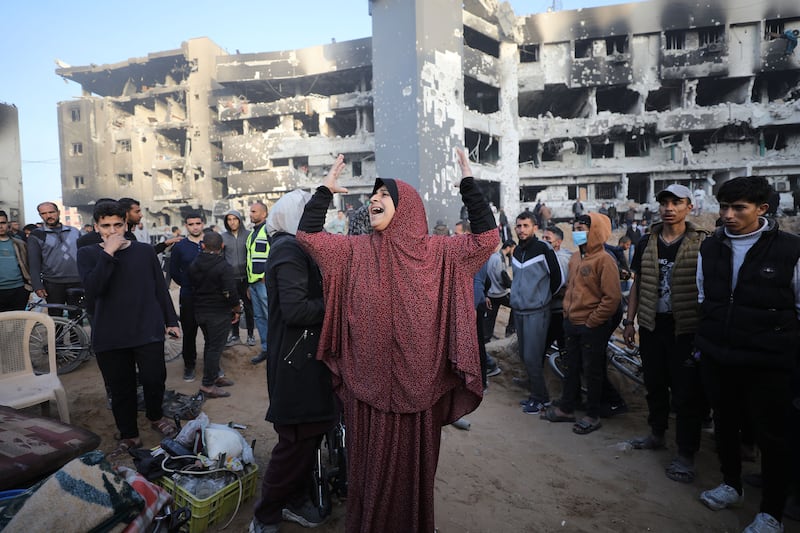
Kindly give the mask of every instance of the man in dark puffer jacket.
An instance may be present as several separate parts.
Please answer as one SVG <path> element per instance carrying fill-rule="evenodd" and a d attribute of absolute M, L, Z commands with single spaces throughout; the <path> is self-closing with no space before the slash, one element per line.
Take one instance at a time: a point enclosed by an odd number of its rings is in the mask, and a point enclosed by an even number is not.
<path fill-rule="evenodd" d="M 781 522 L 787 494 L 791 453 L 787 437 L 791 376 L 797 364 L 799 285 L 796 280 L 800 278 L 800 237 L 778 230 L 776 221 L 764 218 L 772 188 L 764 177 L 741 177 L 724 183 L 717 194 L 723 226 L 702 243 L 698 260 L 697 277 L 701 315 L 695 338 L 704 379 L 714 412 L 715 433 L 723 480 L 722 484 L 701 494 L 700 500 L 713 510 L 739 506 L 743 501 L 741 476 L 740 423 L 743 409 L 755 425 L 756 441 L 761 450 L 763 486 L 760 511 L 745 533 L 784 531 Z"/>

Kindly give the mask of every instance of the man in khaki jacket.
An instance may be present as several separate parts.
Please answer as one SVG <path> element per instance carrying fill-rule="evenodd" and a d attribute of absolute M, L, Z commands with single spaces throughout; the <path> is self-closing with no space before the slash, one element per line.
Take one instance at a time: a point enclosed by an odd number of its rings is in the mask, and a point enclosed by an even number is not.
<path fill-rule="evenodd" d="M 638 315 L 640 344 L 649 412 L 648 421 L 652 434 L 630 441 L 635 449 L 663 449 L 666 445 L 665 434 L 672 405 L 676 412 L 676 440 L 678 455 L 666 469 L 666 476 L 675 481 L 690 483 L 695 477 L 694 456 L 700 445 L 702 418 L 706 409 L 698 363 L 693 354 L 694 335 L 698 320 L 696 273 L 699 248 L 707 233 L 685 219 L 692 209 L 692 193 L 686 186 L 672 184 L 657 194 L 662 222 L 653 225 L 650 233 L 643 236 L 636 248 L 631 268 L 636 275 L 630 294 L 627 316 L 623 322 L 626 343 L 632 347 L 635 335 L 634 322 Z"/>

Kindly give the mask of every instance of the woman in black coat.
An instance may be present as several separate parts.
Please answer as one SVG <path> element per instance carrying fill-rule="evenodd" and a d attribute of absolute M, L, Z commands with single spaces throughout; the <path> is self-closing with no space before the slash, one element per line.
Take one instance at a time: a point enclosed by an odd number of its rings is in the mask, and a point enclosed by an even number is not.
<path fill-rule="evenodd" d="M 326 365 L 315 359 L 324 312 L 321 274 L 316 264 L 297 244 L 295 235 L 303 209 L 311 195 L 300 190 L 295 190 L 282 197 L 273 207 L 267 220 L 267 230 L 272 239 L 267 265 L 268 323 L 269 333 L 267 365 L 269 404 L 266 420 L 273 423 L 278 439 L 262 481 L 261 498 L 256 507 L 251 531 L 274 531 L 282 519 L 293 521 L 311 528 L 325 521 L 319 510 L 310 500 L 312 473 L 317 448 L 323 436 L 334 424 L 338 416 L 331 383 L 331 375 Z"/>

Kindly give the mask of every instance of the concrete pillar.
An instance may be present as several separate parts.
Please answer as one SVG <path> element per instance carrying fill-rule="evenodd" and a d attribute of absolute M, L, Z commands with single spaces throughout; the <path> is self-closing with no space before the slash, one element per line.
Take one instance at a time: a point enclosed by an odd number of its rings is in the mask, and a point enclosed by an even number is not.
<path fill-rule="evenodd" d="M 376 165 L 378 176 L 402 179 L 417 188 L 426 205 L 429 226 L 440 218 L 452 226 L 458 218 L 461 205 L 460 197 L 451 184 L 458 172 L 454 148 L 463 146 L 463 76 L 462 72 L 463 28 L 461 2 L 437 2 L 421 0 L 372 0 L 371 7 L 373 28 L 372 35 L 373 85 Z"/>

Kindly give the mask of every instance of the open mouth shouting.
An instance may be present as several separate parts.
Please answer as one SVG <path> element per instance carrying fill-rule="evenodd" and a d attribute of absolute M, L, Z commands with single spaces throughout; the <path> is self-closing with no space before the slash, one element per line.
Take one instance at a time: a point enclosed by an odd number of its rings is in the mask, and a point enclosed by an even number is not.
<path fill-rule="evenodd" d="M 379 231 L 386 229 L 395 214 L 395 206 L 390 194 L 386 186 L 382 186 L 376 191 L 370 199 L 369 215 L 370 219 L 370 223 L 374 230 Z"/>

